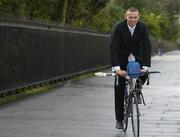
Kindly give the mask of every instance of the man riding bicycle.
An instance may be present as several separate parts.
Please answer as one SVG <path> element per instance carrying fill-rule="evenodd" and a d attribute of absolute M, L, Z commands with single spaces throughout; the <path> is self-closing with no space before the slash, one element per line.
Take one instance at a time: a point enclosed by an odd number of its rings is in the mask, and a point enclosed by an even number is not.
<path fill-rule="evenodd" d="M 131 7 L 127 9 L 125 16 L 125 20 L 117 24 L 112 34 L 111 42 L 110 47 L 111 59 L 112 71 L 116 73 L 119 77 L 118 78 L 118 85 L 114 86 L 115 94 L 115 108 L 116 124 L 116 128 L 121 129 L 123 129 L 123 125 L 124 113 L 123 114 L 124 106 L 124 100 L 125 82 L 125 78 L 127 75 L 127 70 L 126 72 L 128 62 L 133 61 L 138 61 L 141 66 L 142 70 L 143 71 L 147 71 L 148 69 L 151 65 L 151 46 L 150 41 L 148 35 L 147 29 L 144 23 L 140 22 L 139 19 L 140 18 L 139 11 L 136 7 Z M 140 78 L 144 84 L 146 78 L 145 76 L 141 76 Z"/>

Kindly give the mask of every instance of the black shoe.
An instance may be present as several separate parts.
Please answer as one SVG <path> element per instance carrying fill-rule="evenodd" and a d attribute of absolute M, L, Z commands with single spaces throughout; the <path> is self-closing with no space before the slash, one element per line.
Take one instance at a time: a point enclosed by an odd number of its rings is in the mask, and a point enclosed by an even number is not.
<path fill-rule="evenodd" d="M 124 129 L 124 126 L 123 121 L 116 121 L 116 128 L 119 129 Z"/>

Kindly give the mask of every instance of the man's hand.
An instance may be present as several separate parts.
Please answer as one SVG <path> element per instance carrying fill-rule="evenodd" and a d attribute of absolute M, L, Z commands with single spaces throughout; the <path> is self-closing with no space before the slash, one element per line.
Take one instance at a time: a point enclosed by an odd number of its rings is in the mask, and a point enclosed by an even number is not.
<path fill-rule="evenodd" d="M 141 73 L 145 73 L 149 71 L 149 67 L 145 66 L 144 65 L 140 71 Z"/>
<path fill-rule="evenodd" d="M 140 71 L 141 73 L 145 73 L 149 71 L 148 70 L 142 69 Z"/>
<path fill-rule="evenodd" d="M 116 70 L 116 74 L 122 77 L 126 77 L 128 75 L 126 71 L 122 70 Z"/>

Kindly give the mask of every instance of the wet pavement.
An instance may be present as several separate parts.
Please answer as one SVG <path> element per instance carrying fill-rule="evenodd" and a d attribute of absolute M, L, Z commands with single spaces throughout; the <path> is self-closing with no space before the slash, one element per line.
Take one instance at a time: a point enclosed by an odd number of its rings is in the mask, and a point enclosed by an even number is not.
<path fill-rule="evenodd" d="M 69 81 L 64 85 L 43 94 L 35 96 L 13 103 L 1 108 L 0 113 L 0 137 L 132 137 L 132 132 L 130 124 L 126 133 L 121 130 L 115 129 L 114 102 L 113 81 L 113 77 L 97 77 L 93 76 L 80 80 L 75 80 Z M 146 102 L 146 106 L 140 105 L 141 115 L 140 122 L 141 120 L 141 125 L 140 137 L 180 137 L 180 51 L 172 51 L 160 57 L 158 56 L 152 57 L 152 66 L 151 70 L 158 70 L 162 72 L 161 74 L 152 74 L 151 77 L 149 86 L 144 85 L 143 91 Z"/>

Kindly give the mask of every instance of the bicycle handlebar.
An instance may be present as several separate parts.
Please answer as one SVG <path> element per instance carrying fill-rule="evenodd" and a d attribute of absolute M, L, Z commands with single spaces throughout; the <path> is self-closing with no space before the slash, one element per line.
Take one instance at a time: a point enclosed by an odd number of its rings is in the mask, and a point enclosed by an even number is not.
<path fill-rule="evenodd" d="M 97 76 L 101 77 L 112 76 L 116 76 L 118 74 L 114 73 L 108 73 L 100 72 L 96 72 L 98 73 L 94 73 L 96 77 Z M 159 71 L 148 71 L 144 72 L 141 72 L 141 74 L 150 75 L 148 74 L 155 73 L 162 73 Z"/>
<path fill-rule="evenodd" d="M 145 71 L 145 75 L 147 72 L 147 74 L 154 73 L 162 73 L 159 71 L 147 71 L 146 73 Z"/>
<path fill-rule="evenodd" d="M 149 75 L 155 73 L 153 74 L 158 73 L 162 73 L 159 71 L 147 71 L 145 72 L 141 72 L 141 75 L 143 75 L 147 76 L 147 80 L 146 85 L 149 85 L 150 84 Z M 93 74 L 95 74 L 95 75 L 100 77 L 113 76 L 119 76 L 115 73 L 106 73 L 102 72 L 98 72 Z M 128 75 L 126 78 L 127 80 L 131 78 L 129 76 Z"/>
<path fill-rule="evenodd" d="M 147 75 L 147 81 L 146 85 L 149 85 L 150 83 L 149 78 L 149 74 L 158 73 L 162 73 L 159 71 L 150 71 L 144 74 Z"/>

